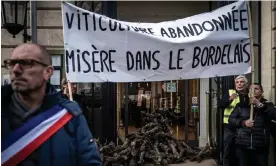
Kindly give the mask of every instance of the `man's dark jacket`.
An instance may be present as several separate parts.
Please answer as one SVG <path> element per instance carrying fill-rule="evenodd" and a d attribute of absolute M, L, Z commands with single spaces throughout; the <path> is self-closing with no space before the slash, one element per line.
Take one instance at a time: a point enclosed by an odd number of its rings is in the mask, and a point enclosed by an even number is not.
<path fill-rule="evenodd" d="M 218 107 L 222 109 L 224 112 L 225 108 L 226 108 L 230 105 L 232 101 L 229 101 L 229 97 L 230 97 L 229 93 L 225 93 L 221 99 L 218 103 Z M 238 92 L 236 92 L 240 95 L 238 95 L 240 102 L 239 101 L 239 106 L 244 108 L 248 108 L 250 107 L 249 102 L 249 98 L 247 94 L 245 95 Z M 229 129 L 231 130 L 229 131 L 235 132 L 235 130 L 231 124 L 224 124 L 224 128 L 225 127 Z"/>
<path fill-rule="evenodd" d="M 37 165 L 42 166 L 95 166 L 101 166 L 102 162 L 98 151 L 97 146 L 87 125 L 86 121 L 78 104 L 74 102 L 68 100 L 61 95 L 48 83 L 45 97 L 42 105 L 38 110 L 36 114 L 45 111 L 58 104 L 62 107 L 67 109 L 74 117 L 63 127 L 58 131 L 49 139 L 41 145 L 35 153 L 37 153 L 38 163 Z M 2 98 L 1 113 L 1 140 L 5 139 L 6 136 L 13 130 L 10 123 L 11 111 L 9 105 L 13 91 L 10 85 L 6 86 L 2 86 L 2 90 L 1 94 Z"/>
<path fill-rule="evenodd" d="M 245 126 L 244 121 L 249 119 L 250 117 L 250 108 L 241 108 L 238 104 L 237 106 L 231 114 L 229 119 L 229 123 L 234 126 L 237 127 L 236 134 L 236 145 L 246 148 L 250 148 L 252 146 L 253 148 L 257 148 L 259 150 L 263 150 L 267 151 L 269 147 L 270 143 L 270 119 L 276 117 L 276 110 L 272 103 L 268 102 L 264 99 L 260 100 L 264 105 L 263 107 L 259 108 L 255 106 L 254 109 L 253 119 L 254 121 L 254 125 L 253 129 L 249 128 Z M 251 132 L 252 134 L 252 141 L 251 138 Z"/>
<path fill-rule="evenodd" d="M 218 106 L 218 107 L 224 110 L 224 109 L 230 105 L 232 101 L 229 101 L 230 96 L 229 93 L 225 93 L 227 94 L 224 94 L 222 98 L 221 99 L 220 101 L 219 99 Z M 236 93 L 240 94 L 238 96 L 240 101 L 239 103 L 241 104 L 238 104 L 242 107 L 250 107 L 249 104 L 249 98 L 247 94 L 245 95 L 238 92 Z"/>

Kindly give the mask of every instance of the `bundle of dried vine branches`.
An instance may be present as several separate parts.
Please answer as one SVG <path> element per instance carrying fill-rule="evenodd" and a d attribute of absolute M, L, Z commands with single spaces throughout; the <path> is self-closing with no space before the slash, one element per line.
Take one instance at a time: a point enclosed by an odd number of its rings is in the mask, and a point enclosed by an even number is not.
<path fill-rule="evenodd" d="M 104 165 L 123 166 L 135 166 L 147 164 L 166 165 L 176 163 L 181 163 L 188 159 L 192 161 L 196 161 L 199 162 L 204 159 L 211 158 L 212 152 L 208 144 L 202 149 L 198 148 L 193 148 L 183 141 L 180 141 L 174 138 L 167 122 L 166 113 L 165 111 L 156 111 L 154 114 L 142 113 L 145 125 L 136 133 L 132 133 L 127 136 L 124 144 L 117 146 L 112 142 L 103 146 L 99 145 L 100 152 Z"/>

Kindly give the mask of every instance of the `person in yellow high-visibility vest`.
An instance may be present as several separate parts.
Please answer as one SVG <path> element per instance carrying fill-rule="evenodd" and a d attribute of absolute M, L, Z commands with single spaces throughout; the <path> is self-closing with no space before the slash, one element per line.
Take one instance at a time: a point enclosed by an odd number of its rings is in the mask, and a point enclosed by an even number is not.
<path fill-rule="evenodd" d="M 235 166 L 235 150 L 234 141 L 235 127 L 231 126 L 228 121 L 229 117 L 237 104 L 241 107 L 250 107 L 250 105 L 248 93 L 249 92 L 248 87 L 248 81 L 246 77 L 242 75 L 241 75 L 235 78 L 235 89 L 229 89 L 228 93 L 224 95 L 223 95 L 222 99 L 218 102 L 218 106 L 224 111 L 223 124 L 223 131 L 224 129 L 223 135 L 224 133 L 223 140 L 224 138 L 223 144 L 224 148 L 223 157 L 223 166 Z"/>

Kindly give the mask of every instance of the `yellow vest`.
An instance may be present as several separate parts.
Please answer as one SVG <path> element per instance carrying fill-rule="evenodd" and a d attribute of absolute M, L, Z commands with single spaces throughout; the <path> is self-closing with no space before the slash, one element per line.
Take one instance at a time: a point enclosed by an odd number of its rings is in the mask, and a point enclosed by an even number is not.
<path fill-rule="evenodd" d="M 229 117 L 237 104 L 240 102 L 240 98 L 238 97 L 236 97 L 227 108 L 225 108 L 224 112 L 224 116 L 223 123 L 227 124 L 229 123 L 228 121 Z M 231 89 L 229 91 L 229 96 L 230 96 L 235 93 L 236 93 L 236 91 Z"/>

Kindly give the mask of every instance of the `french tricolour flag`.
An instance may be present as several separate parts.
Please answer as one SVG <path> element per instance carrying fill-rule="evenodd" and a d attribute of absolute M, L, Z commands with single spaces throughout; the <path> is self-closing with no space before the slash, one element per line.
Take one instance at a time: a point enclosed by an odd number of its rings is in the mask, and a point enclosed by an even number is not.
<path fill-rule="evenodd" d="M 2 140 L 1 155 L 1 165 L 6 166 L 14 166 L 16 165 L 25 159 L 36 149 L 69 121 L 73 116 L 65 109 L 57 105 L 52 108 L 41 113 L 30 120 L 19 128 L 12 132 L 7 137 Z"/>

